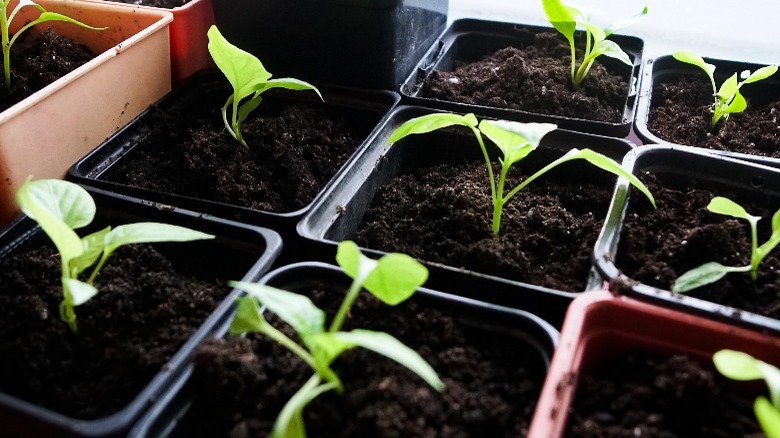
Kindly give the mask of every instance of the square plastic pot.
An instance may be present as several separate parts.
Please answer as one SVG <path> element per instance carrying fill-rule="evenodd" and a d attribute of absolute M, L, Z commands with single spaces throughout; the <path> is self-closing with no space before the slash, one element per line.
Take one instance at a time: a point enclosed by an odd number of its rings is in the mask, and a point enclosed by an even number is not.
<path fill-rule="evenodd" d="M 69 178 L 82 184 L 93 186 L 136 197 L 173 205 L 218 216 L 273 228 L 284 235 L 293 230 L 297 222 L 309 208 L 311 204 L 296 211 L 284 212 L 271 212 L 255 210 L 241 206 L 169 193 L 164 193 L 112 182 L 107 175 L 108 171 L 122 165 L 141 149 L 145 147 L 144 138 L 153 128 L 151 114 L 146 112 L 70 168 Z M 326 114 L 344 118 L 356 131 L 370 139 L 373 131 L 400 99 L 397 93 L 351 89 L 329 86 L 319 86 L 325 101 L 324 106 Z M 191 78 L 186 85 L 171 93 L 158 103 L 159 108 L 172 111 L 190 108 L 220 108 L 231 93 L 231 89 L 221 72 L 215 70 L 203 72 Z M 269 94 L 264 101 L 275 100 L 285 102 L 318 102 L 318 98 L 311 94 L 298 92 Z M 361 144 L 346 163 L 362 153 L 364 148 Z M 338 171 L 325 188 L 340 176 Z"/>
<path fill-rule="evenodd" d="M 8 223 L 18 211 L 14 199 L 15 193 L 28 176 L 58 178 L 64 177 L 68 167 L 119 129 L 171 89 L 168 26 L 172 19 L 170 13 L 75 1 L 41 0 L 39 4 L 49 11 L 61 13 L 95 26 L 109 26 L 105 31 L 95 31 L 59 21 L 44 23 L 42 29 L 51 27 L 59 34 L 84 44 L 99 56 L 0 114 L 0 224 Z M 15 18 L 13 32 L 22 24 L 37 18 L 38 10 L 25 6 Z M 132 79 L 116 80 L 126 77 L 128 71 L 133 73 Z"/>
<path fill-rule="evenodd" d="M 477 105 L 434 99 L 427 96 L 427 90 L 424 83 L 434 70 L 452 72 L 459 62 L 475 62 L 496 51 L 509 46 L 520 48 L 532 45 L 536 34 L 558 31 L 550 27 L 545 27 L 470 19 L 461 19 L 452 23 L 438 41 L 424 56 L 413 73 L 406 78 L 401 88 L 401 92 L 405 102 L 454 112 L 473 113 L 488 117 L 526 122 L 530 121 L 556 123 L 561 128 L 584 132 L 620 137 L 626 137 L 629 133 L 636 109 L 636 97 L 642 63 L 643 41 L 635 37 L 619 35 L 610 36 L 629 56 L 633 62 L 633 67 L 629 67 L 622 63 L 602 56 L 596 60 L 614 72 L 621 72 L 628 83 L 629 89 L 622 112 L 622 120 L 618 122 L 599 121 L 544 114 L 528 111 L 483 105 Z M 583 34 L 581 30 L 574 37 L 581 40 Z"/>
<path fill-rule="evenodd" d="M 281 239 L 273 231 L 147 202 L 140 202 L 95 189 L 89 189 L 98 207 L 98 215 L 90 229 L 103 225 L 143 221 L 155 221 L 185 226 L 215 235 L 217 239 L 169 246 L 160 246 L 159 250 L 175 264 L 193 266 L 201 273 L 214 273 L 223 278 L 243 278 L 247 281 L 257 281 L 269 268 L 281 249 Z M 124 436 L 141 415 L 155 403 L 168 387 L 178 381 L 187 364 L 190 351 L 202 340 L 224 324 L 229 316 L 238 291 L 232 289 L 221 303 L 159 372 L 128 405 L 110 416 L 89 420 L 72 418 L 5 393 L 0 393 L 0 422 L 3 436 Z M 31 219 L 21 216 L 0 234 L 0 258 L 21 250 L 50 245 L 49 239 Z M 61 323 L 58 319 L 50 323 Z"/>
<path fill-rule="evenodd" d="M 442 130 L 424 135 L 411 136 L 387 148 L 386 144 L 391 133 L 405 121 L 432 112 L 428 109 L 407 106 L 397 108 L 368 146 L 368 150 L 346 169 L 344 177 L 325 193 L 298 225 L 298 233 L 305 238 L 335 246 L 337 242 L 353 238 L 379 189 L 390 182 L 397 175 L 421 167 L 462 162 L 468 159 L 483 160 L 481 151 L 471 133 Z M 545 317 L 555 325 L 560 325 L 568 301 L 582 291 L 562 291 L 466 270 L 451 266 L 421 260 L 431 271 L 429 286 L 442 290 L 449 287 L 451 291 L 472 298 L 512 307 L 520 306 Z M 537 168 L 559 157 L 573 147 L 592 149 L 619 161 L 633 146 L 624 140 L 557 130 L 543 138 L 540 148 L 523 161 L 523 168 Z M 611 190 L 614 184 L 610 174 L 595 171 L 595 179 L 590 180 Z M 568 167 L 560 172 L 580 181 L 589 181 L 581 169 Z M 586 290 L 601 284 L 601 280 L 592 269 Z M 374 254 L 384 254 L 374 248 L 364 248 Z"/>
<path fill-rule="evenodd" d="M 699 358 L 704 362 L 711 362 L 711 357 L 716 351 L 727 348 L 745 352 L 769 363 L 780 364 L 780 339 L 759 333 L 677 311 L 662 308 L 625 297 L 616 297 L 605 291 L 584 294 L 573 302 L 567 314 L 558 348 L 557 348 L 538 403 L 528 438 L 546 438 L 563 436 L 568 418 L 572 415 L 571 408 L 581 377 L 633 349 L 640 348 L 662 354 L 684 353 Z"/>
<path fill-rule="evenodd" d="M 485 339 L 492 339 L 487 348 L 506 348 L 527 352 L 527 362 L 530 369 L 546 369 L 558 340 L 558 332 L 544 320 L 527 311 L 492 305 L 425 288 L 419 288 L 411 299 L 425 307 L 431 307 L 453 317 L 460 323 L 479 333 L 485 333 Z M 259 282 L 298 293 L 305 293 L 315 287 L 339 293 L 347 290 L 351 281 L 338 267 L 318 262 L 305 262 L 284 266 L 269 273 Z M 137 438 L 152 436 L 175 435 L 178 422 L 186 413 L 191 403 L 193 388 L 182 380 L 178 390 L 168 392 L 165 397 L 166 403 L 160 403 L 132 430 L 129 436 Z M 223 336 L 227 331 L 228 323 L 219 331 Z"/>
<path fill-rule="evenodd" d="M 278 77 L 293 77 L 304 80 L 355 87 L 381 89 L 396 91 L 420 59 L 444 29 L 447 21 L 448 0 L 373 0 L 289 0 L 282 2 L 271 0 L 219 0 L 214 2 L 215 21 L 224 36 L 235 45 L 259 57 L 268 70 Z"/>
<path fill-rule="evenodd" d="M 174 15 L 169 27 L 171 66 L 171 75 L 174 88 L 181 84 L 196 71 L 211 67 L 213 63 L 207 48 L 208 41 L 207 34 L 209 27 L 215 23 L 212 0 L 192 0 L 182 6 L 169 9 L 115 2 L 114 4 L 130 7 L 155 11 L 168 11 Z M 111 0 L 86 0 L 100 3 L 104 3 Z"/>
<path fill-rule="evenodd" d="M 654 88 L 684 75 L 692 75 L 705 83 L 709 82 L 706 74 L 698 67 L 677 61 L 670 55 L 648 60 L 644 69 L 639 93 L 634 130 L 638 137 L 646 144 L 654 144 L 697 147 L 704 151 L 726 156 L 774 166 L 780 166 L 780 159 L 758 155 L 710 149 L 698 144 L 688 145 L 680 144 L 668 139 L 658 137 L 648 126 L 649 116 L 657 95 L 654 96 Z M 748 100 L 749 108 L 763 105 L 780 98 L 780 76 L 776 74 L 771 77 L 755 83 L 748 84 L 740 89 L 740 93 Z M 704 58 L 705 62 L 715 65 L 715 82 L 718 87 L 730 76 L 747 70 L 753 72 L 764 65 L 744 62 Z M 730 123 L 724 119 L 718 123 Z"/>
<path fill-rule="evenodd" d="M 774 212 L 780 204 L 780 174 L 772 168 L 705 152 L 700 149 L 657 146 L 638 148 L 626 156 L 623 165 L 637 176 L 644 170 L 654 175 L 664 186 L 675 187 L 681 184 L 688 186 L 692 184 L 695 188 L 711 190 L 714 197 L 728 190 L 769 209 Z M 780 335 L 780 320 L 695 297 L 696 289 L 684 295 L 648 285 L 628 276 L 621 271 L 621 260 L 617 250 L 621 238 L 626 232 L 623 222 L 627 211 L 633 201 L 625 184 L 621 183 L 617 186 L 608 216 L 596 245 L 594 256 L 595 267 L 616 292 L 644 301 L 732 324 Z M 659 205 L 659 209 L 675 209 L 673 205 Z"/>

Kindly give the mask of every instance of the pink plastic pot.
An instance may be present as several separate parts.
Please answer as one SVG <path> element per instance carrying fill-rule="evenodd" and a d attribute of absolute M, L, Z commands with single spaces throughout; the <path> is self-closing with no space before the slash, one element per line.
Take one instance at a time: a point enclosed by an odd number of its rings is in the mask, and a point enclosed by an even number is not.
<path fill-rule="evenodd" d="M 565 430 L 569 413 L 581 375 L 637 347 L 661 353 L 684 353 L 709 360 L 714 352 L 726 348 L 743 351 L 770 363 L 780 363 L 780 339 L 734 326 L 663 308 L 624 297 L 617 297 L 605 291 L 586 293 L 574 300 L 567 313 L 558 347 L 555 351 L 528 436 L 530 438 L 546 438 L 562 436 Z"/>

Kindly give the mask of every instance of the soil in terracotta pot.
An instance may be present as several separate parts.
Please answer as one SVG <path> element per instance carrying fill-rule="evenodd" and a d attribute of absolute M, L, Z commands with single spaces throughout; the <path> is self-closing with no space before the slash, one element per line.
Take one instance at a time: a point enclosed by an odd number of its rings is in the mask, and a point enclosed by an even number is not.
<path fill-rule="evenodd" d="M 763 436 L 753 414 L 753 399 L 736 392 L 733 383 L 720 375 L 711 364 L 704 364 L 686 355 L 664 356 L 639 350 L 627 354 L 582 377 L 571 410 L 566 437 L 620 437 L 624 438 L 645 437 L 691 437 L 696 436 L 717 438 Z"/>
<path fill-rule="evenodd" d="M 706 76 L 703 74 L 683 76 L 653 85 L 652 105 L 647 122 L 649 130 L 661 139 L 679 144 L 701 147 L 717 150 L 743 153 L 769 157 L 780 158 L 780 99 L 776 99 L 769 103 L 754 105 L 748 99 L 748 107 L 743 113 L 731 115 L 728 120 L 721 120 L 714 128 L 710 126 L 711 119 L 712 91 L 711 85 Z M 752 85 L 746 85 L 746 89 Z"/>
<path fill-rule="evenodd" d="M 424 97 L 470 104 L 515 109 L 536 113 L 617 123 L 622 122 L 629 89 L 627 77 L 630 70 L 627 65 L 624 73 L 617 74 L 608 70 L 597 60 L 586 78 L 579 88 L 572 88 L 570 77 L 570 47 L 557 33 L 542 33 L 535 36 L 534 43 L 525 47 L 506 47 L 475 62 L 459 62 L 453 72 L 435 70 L 424 83 Z M 577 59 L 582 60 L 582 51 L 578 51 Z"/>
<path fill-rule="evenodd" d="M 152 127 L 150 132 L 144 136 L 133 156 L 100 178 L 161 192 L 173 193 L 271 212 L 291 212 L 308 205 L 360 144 L 359 134 L 342 119 L 328 115 L 321 105 L 284 103 L 267 97 L 257 111 L 242 124 L 242 132 L 250 150 L 245 149 L 226 132 L 218 106 L 187 111 L 155 111 L 148 125 Z"/>
<path fill-rule="evenodd" d="M 503 334 L 485 335 L 485 331 L 463 325 L 438 311 L 409 302 L 391 309 L 364 293 L 357 301 L 346 321 L 344 329 L 363 328 L 388 332 L 418 352 L 432 365 L 447 387 L 443 393 L 436 392 L 415 375 L 395 362 L 363 349 L 348 350 L 333 364 L 345 387 L 344 394 L 327 393 L 314 400 L 303 412 L 309 437 L 411 437 L 434 436 L 465 437 L 514 437 L 525 436 L 544 376 L 544 368 L 539 353 Z M 291 395 L 311 376 L 312 372 L 300 359 L 263 337 L 250 336 L 245 339 L 235 338 L 210 341 L 200 346 L 195 359 L 196 364 L 194 393 L 199 396 L 180 436 L 218 436 L 249 437 L 268 436 L 276 416 Z M 326 309 L 331 316 L 336 311 L 338 302 L 328 298 L 330 304 Z M 322 298 L 334 295 L 317 292 L 313 298 L 320 306 Z"/>
<path fill-rule="evenodd" d="M 10 93 L 0 84 L 0 111 L 4 110 L 26 98 L 97 56 L 85 46 L 49 30 L 42 33 L 37 37 L 33 37 L 29 34 L 21 37 L 13 45 L 10 53 L 11 71 L 11 88 Z M 3 62 L 0 58 L 0 70 Z"/>
<path fill-rule="evenodd" d="M 493 236 L 491 231 L 492 205 L 484 161 L 474 161 L 463 164 L 426 167 L 398 176 L 378 191 L 358 230 L 355 240 L 362 246 L 378 250 L 403 252 L 424 260 L 567 291 L 581 291 L 585 289 L 591 265 L 591 253 L 610 201 L 612 186 L 560 178 L 561 174 L 589 166 L 571 163 L 535 181 L 516 195 L 504 208 L 499 236 Z M 506 187 L 511 188 L 532 173 L 518 164 L 510 170 Z M 493 173 L 498 174 L 500 167 L 495 164 Z"/>
<path fill-rule="evenodd" d="M 631 202 L 620 238 L 619 251 L 616 261 L 618 268 L 631 278 L 656 287 L 669 290 L 675 279 L 692 268 L 714 261 L 729 266 L 744 266 L 750 263 L 750 230 L 746 221 L 730 218 L 710 212 L 706 207 L 714 196 L 725 196 L 740 203 L 750 214 L 762 217 L 759 223 L 759 245 L 767 240 L 771 231 L 771 216 L 779 205 L 768 208 L 757 199 L 749 199 L 727 190 L 712 190 L 703 185 L 680 181 L 674 182 L 658 181 L 652 174 L 641 175 L 656 199 L 658 209 L 654 211 L 648 202 Z M 760 265 L 756 282 L 751 281 L 750 274 L 732 273 L 715 283 L 690 291 L 687 295 L 776 318 L 780 316 L 780 253 L 776 250 L 766 257 Z M 642 195 L 632 190 L 632 201 Z"/>
<path fill-rule="evenodd" d="M 59 318 L 58 306 L 62 298 L 59 255 L 48 249 L 37 249 L 0 260 L 0 306 L 3 310 L 0 329 L 0 391 L 73 417 L 87 419 L 104 417 L 125 407 L 164 365 L 214 309 L 230 290 L 224 286 L 225 279 L 205 281 L 199 280 L 180 268 L 174 269 L 170 261 L 150 246 L 122 247 L 111 257 L 96 280 L 100 294 L 76 309 L 79 334 L 75 335 Z"/>
<path fill-rule="evenodd" d="M 104 0 L 109 1 L 130 4 L 135 5 L 139 5 L 164 8 L 171 9 L 183 6 L 193 0 Z"/>

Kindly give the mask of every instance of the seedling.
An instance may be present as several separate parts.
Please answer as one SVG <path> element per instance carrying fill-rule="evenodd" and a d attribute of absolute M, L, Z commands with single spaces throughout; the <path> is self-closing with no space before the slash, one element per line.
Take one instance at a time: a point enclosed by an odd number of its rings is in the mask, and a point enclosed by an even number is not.
<path fill-rule="evenodd" d="M 292 78 L 271 79 L 272 74 L 267 71 L 259 59 L 233 45 L 224 38 L 216 26 L 212 25 L 207 33 L 209 42 L 208 49 L 217 67 L 223 72 L 233 88 L 233 93 L 221 109 L 224 123 L 227 130 L 245 149 L 249 148 L 241 133 L 241 124 L 262 101 L 262 93 L 273 88 L 281 88 L 293 90 L 314 90 L 322 100 L 322 96 L 317 88 L 306 82 Z M 231 116 L 228 122 L 227 109 L 231 107 Z M 245 98 L 249 99 L 242 103 Z"/>
<path fill-rule="evenodd" d="M 780 210 L 776 211 L 772 218 L 772 234 L 768 240 L 759 246 L 757 242 L 757 223 L 762 218 L 748 214 L 744 208 L 730 199 L 723 197 L 714 197 L 707 206 L 708 210 L 714 213 L 748 221 L 751 228 L 751 260 L 749 265 L 736 267 L 726 266 L 716 262 L 709 262 L 688 271 L 679 277 L 672 286 L 672 292 L 683 293 L 702 286 L 716 282 L 730 272 L 750 272 L 751 278 L 755 281 L 760 263 L 780 242 Z"/>
<path fill-rule="evenodd" d="M 74 230 L 89 225 L 94 218 L 96 211 L 94 200 L 84 189 L 77 185 L 66 181 L 52 179 L 28 180 L 17 190 L 16 199 L 21 211 L 37 222 L 51 239 L 60 255 L 61 261 L 61 276 L 63 299 L 59 307 L 60 316 L 73 332 L 78 332 L 74 307 L 83 304 L 99 292 L 93 284 L 97 276 L 111 254 L 121 246 L 138 243 L 169 242 L 180 242 L 213 238 L 214 236 L 182 227 L 160 223 L 146 222 L 121 225 L 112 229 L 110 226 L 80 238 Z M 79 275 L 94 265 L 92 272 L 86 281 L 79 280 Z"/>
<path fill-rule="evenodd" d="M 30 0 L 20 0 L 10 14 L 6 13 L 11 0 L 0 0 L 0 32 L 2 35 L 2 41 L 3 61 L 5 85 L 6 91 L 10 91 L 10 50 L 15 41 L 28 29 L 40 23 L 51 21 L 63 21 L 94 30 L 104 30 L 108 27 L 99 28 L 93 27 L 59 13 L 46 11 L 43 7 Z M 10 26 L 19 11 L 26 6 L 32 6 L 39 10 L 40 14 L 38 18 L 25 24 L 11 38 L 9 34 Z"/>
<path fill-rule="evenodd" d="M 742 352 L 726 349 L 716 352 L 713 356 L 713 361 L 717 370 L 726 377 L 733 380 L 746 381 L 762 379 L 766 382 L 770 395 L 770 399 L 760 395 L 754 402 L 754 412 L 765 434 L 770 438 L 780 438 L 780 370 L 774 366 L 755 358 L 748 354 Z"/>
<path fill-rule="evenodd" d="M 564 4 L 559 0 L 542 0 L 543 8 L 547 18 L 554 28 L 566 38 L 570 46 L 571 56 L 571 80 L 574 87 L 578 87 L 586 77 L 596 59 L 602 55 L 614 58 L 628 65 L 633 66 L 631 59 L 615 42 L 605 39 L 615 32 L 631 25 L 647 14 L 647 6 L 638 14 L 627 19 L 621 20 L 603 29 L 591 23 L 588 15 L 573 7 Z M 582 25 L 585 31 L 586 43 L 583 60 L 576 68 L 576 54 L 574 36 L 577 25 Z"/>
<path fill-rule="evenodd" d="M 521 190 L 548 171 L 568 161 L 583 159 L 603 170 L 624 178 L 644 193 L 655 207 L 655 202 L 647 187 L 634 176 L 622 168 L 620 164 L 603 155 L 589 149 L 572 149 L 564 155 L 541 169 L 504 194 L 506 177 L 511 166 L 520 161 L 536 149 L 545 135 L 556 128 L 556 124 L 542 123 L 524 123 L 505 121 L 479 121 L 472 113 L 464 115 L 445 113 L 434 113 L 409 120 L 397 128 L 387 141 L 390 145 L 410 135 L 426 133 L 452 126 L 464 126 L 473 132 L 482 151 L 487 168 L 493 211 L 491 228 L 493 235 L 498 235 L 503 207 Z M 489 138 L 500 149 L 502 156 L 498 160 L 501 165 L 501 171 L 497 180 L 494 176 L 491 162 L 482 135 Z"/>
<path fill-rule="evenodd" d="M 707 74 L 711 82 L 714 101 L 711 110 L 712 113 L 711 126 L 714 127 L 720 119 L 727 120 L 730 114 L 739 113 L 743 112 L 747 107 L 747 102 L 740 92 L 740 88 L 745 84 L 753 83 L 767 78 L 775 74 L 778 68 L 775 64 L 759 68 L 742 81 L 739 81 L 737 73 L 734 74 L 721 84 L 720 89 L 716 88 L 714 76 L 715 66 L 704 61 L 701 56 L 693 52 L 685 50 L 681 50 L 673 53 L 673 57 L 678 60 L 685 63 L 691 64 L 700 68 Z"/>
<path fill-rule="evenodd" d="M 410 297 L 418 287 L 424 283 L 428 275 L 427 269 L 407 255 L 395 253 L 388 254 L 376 260 L 365 257 L 354 242 L 347 241 L 339 243 L 336 259 L 344 271 L 353 281 L 329 328 L 325 330 L 325 313 L 314 305 L 308 297 L 268 286 L 244 282 L 231 282 L 232 286 L 246 291 L 249 295 L 239 299 L 236 313 L 229 330 L 233 335 L 251 332 L 262 333 L 284 346 L 310 366 L 316 372 L 292 397 L 284 407 L 276 420 L 271 437 L 306 437 L 302 414 L 306 405 L 322 393 L 333 390 L 341 393 L 344 388 L 339 378 L 329 365 L 342 353 L 354 347 L 361 347 L 375 352 L 394 360 L 414 372 L 435 389 L 441 391 L 445 386 L 427 362 L 414 351 L 389 334 L 359 329 L 355 329 L 348 332 L 339 331 L 359 292 L 363 288 L 388 305 L 397 305 Z M 304 346 L 298 344 L 267 322 L 260 309 L 260 305 L 275 314 L 297 332 Z"/>

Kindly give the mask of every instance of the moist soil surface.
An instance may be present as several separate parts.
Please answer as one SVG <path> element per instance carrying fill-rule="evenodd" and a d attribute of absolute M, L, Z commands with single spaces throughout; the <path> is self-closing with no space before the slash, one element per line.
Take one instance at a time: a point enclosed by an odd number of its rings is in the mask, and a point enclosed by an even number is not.
<path fill-rule="evenodd" d="M 717 190 L 690 183 L 666 184 L 657 180 L 651 173 L 639 177 L 647 184 L 659 207 L 655 211 L 647 201 L 632 202 L 642 196 L 632 188 L 630 205 L 620 237 L 619 251 L 616 261 L 617 267 L 632 279 L 653 286 L 669 290 L 675 279 L 689 270 L 708 262 L 718 262 L 727 266 L 744 266 L 750 263 L 750 229 L 746 221 L 711 213 L 706 207 L 714 196 L 724 196 L 737 202 L 745 208 L 748 213 L 762 218 L 758 224 L 758 239 L 759 245 L 767 240 L 771 232 L 771 216 L 778 207 L 762 205 L 755 199 L 726 190 Z M 780 259 L 776 250 L 767 256 L 759 266 L 757 279 L 752 282 L 749 273 L 731 273 L 715 283 L 690 291 L 687 295 L 775 318 L 780 317 Z"/>
<path fill-rule="evenodd" d="M 193 0 L 105 0 L 109 1 L 130 4 L 135 5 L 139 5 L 164 8 L 170 9 L 183 6 Z"/>
<path fill-rule="evenodd" d="M 618 74 L 608 70 L 597 60 L 580 86 L 576 89 L 571 86 L 570 73 L 570 49 L 567 42 L 556 34 L 542 33 L 535 36 L 533 44 L 521 48 L 508 46 L 475 62 L 458 61 L 453 72 L 434 70 L 423 86 L 423 97 L 469 104 L 514 109 L 536 113 L 617 123 L 621 123 L 629 89 L 627 78 L 630 71 L 628 66 Z M 582 51 L 578 51 L 577 59 L 582 60 Z"/>
<path fill-rule="evenodd" d="M 493 210 L 484 162 L 474 161 L 465 164 L 447 165 L 420 168 L 410 173 L 397 176 L 387 185 L 379 189 L 357 232 L 355 240 L 362 246 L 378 250 L 402 252 L 424 260 L 566 291 L 581 291 L 585 289 L 591 265 L 591 254 L 610 201 L 612 186 L 550 178 L 550 173 L 521 190 L 504 208 L 499 236 L 492 236 L 491 225 Z M 518 163 L 510 170 L 506 185 L 507 191 L 532 173 Z M 501 167 L 494 165 L 494 174 L 498 175 Z"/>
<path fill-rule="evenodd" d="M 763 436 L 753 414 L 753 399 L 736 391 L 734 383 L 723 377 L 709 364 L 704 364 L 686 355 L 665 356 L 640 350 L 626 354 L 590 374 L 583 376 L 579 384 L 569 419 L 566 437 L 602 438 L 611 437 L 631 438 L 638 437 L 705 437 L 721 438 L 755 436 Z"/>
<path fill-rule="evenodd" d="M 681 76 L 671 81 L 654 84 L 651 106 L 647 124 L 650 131 L 661 139 L 674 143 L 718 150 L 743 153 L 769 157 L 780 158 L 780 124 L 777 119 L 780 115 L 780 99 L 761 105 L 752 105 L 748 98 L 748 107 L 743 113 L 731 115 L 728 120 L 721 119 L 715 127 L 711 127 L 712 87 L 704 74 L 698 75 Z"/>
<path fill-rule="evenodd" d="M 544 377 L 545 369 L 540 353 L 518 340 L 501 334 L 464 326 L 445 313 L 409 300 L 391 309 L 368 294 L 361 293 L 342 329 L 362 328 L 390 333 L 422 356 L 435 370 L 446 386 L 444 393 L 438 393 L 410 371 L 393 361 L 366 350 L 357 348 L 347 351 L 334 362 L 333 368 L 344 384 L 344 394 L 326 393 L 314 400 L 304 411 L 304 419 L 309 437 L 512 437 L 525 436 Z M 176 436 L 216 436 L 251 437 L 268 436 L 277 415 L 290 397 L 312 374 L 311 369 L 290 352 L 261 336 L 250 335 L 245 338 L 230 337 L 226 340 L 210 340 L 199 346 L 195 357 L 194 394 L 200 395 Z M 342 295 L 320 290 L 313 293 L 312 299 L 330 315 L 335 314 Z M 271 316 L 272 324 L 282 329 Z"/>
<path fill-rule="evenodd" d="M 165 364 L 228 293 L 223 280 L 202 281 L 173 268 L 170 261 L 149 245 L 122 247 L 115 252 L 101 271 L 94 284 L 101 292 L 86 303 L 76 308 L 77 336 L 59 318 L 59 304 L 62 299 L 59 254 L 43 248 L 3 258 L 0 262 L 0 306 L 3 310 L 0 331 L 0 391 L 69 416 L 84 419 L 100 418 L 116 412 L 127 405 Z"/>
<path fill-rule="evenodd" d="M 200 111 L 154 110 L 146 124 L 151 130 L 138 144 L 131 157 L 113 168 L 101 178 L 159 192 L 172 193 L 272 212 L 291 212 L 307 206 L 360 144 L 359 134 L 341 118 L 329 116 L 321 105 L 265 99 L 259 108 L 242 125 L 242 133 L 250 149 L 243 148 L 225 129 L 218 106 L 210 110 L 199 106 Z"/>
<path fill-rule="evenodd" d="M 11 91 L 7 91 L 4 86 L 0 86 L 0 111 L 7 109 L 89 61 L 96 56 L 85 46 L 48 30 L 33 38 L 32 33 L 21 36 L 19 40 L 15 42 L 10 53 L 11 71 Z"/>

